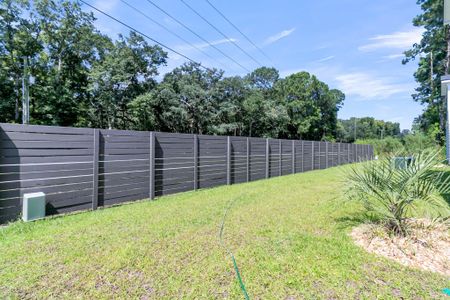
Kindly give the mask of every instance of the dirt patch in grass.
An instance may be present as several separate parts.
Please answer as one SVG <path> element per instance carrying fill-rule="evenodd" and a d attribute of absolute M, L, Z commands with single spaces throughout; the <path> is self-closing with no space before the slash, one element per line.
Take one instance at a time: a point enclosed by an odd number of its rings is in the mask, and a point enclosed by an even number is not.
<path fill-rule="evenodd" d="M 375 224 L 364 224 L 357 227 L 352 230 L 351 235 L 355 242 L 369 252 L 377 254 L 394 260 L 404 265 L 418 268 L 450 276 L 450 241 L 449 228 L 444 224 L 436 224 L 424 219 L 418 220 L 411 220 L 411 231 L 409 236 L 404 237 L 388 234 L 382 226 Z"/>

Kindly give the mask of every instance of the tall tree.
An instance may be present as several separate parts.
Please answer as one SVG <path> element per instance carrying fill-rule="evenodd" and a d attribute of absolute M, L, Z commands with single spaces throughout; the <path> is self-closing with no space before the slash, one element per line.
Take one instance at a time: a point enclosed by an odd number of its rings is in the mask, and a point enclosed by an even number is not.
<path fill-rule="evenodd" d="M 279 79 L 279 71 L 272 67 L 271 68 L 267 67 L 261 67 L 256 69 L 245 77 L 246 81 L 248 81 L 251 87 L 257 89 L 261 90 L 265 92 L 269 91 L 273 88 L 275 84 Z"/>
<path fill-rule="evenodd" d="M 413 45 L 412 49 L 405 52 L 405 58 L 403 61 L 405 64 L 413 60 L 418 59 L 419 61 L 417 70 L 414 74 L 416 81 L 419 85 L 416 89 L 416 93 L 412 95 L 414 100 L 426 106 L 424 115 L 417 119 L 422 129 L 428 131 L 434 127 L 433 124 L 439 124 L 439 133 L 436 138 L 442 142 L 445 135 L 445 104 L 444 100 L 440 95 L 440 75 L 448 74 L 450 61 L 448 58 L 450 45 L 443 42 L 450 39 L 450 31 L 449 27 L 443 25 L 443 8 L 444 0 L 416 0 L 423 12 L 413 19 L 413 25 L 425 29 L 420 43 Z M 427 113 L 433 111 L 438 113 Z"/>
<path fill-rule="evenodd" d="M 36 0 L 34 6 L 38 16 L 42 33 L 41 38 L 45 47 L 41 52 L 36 68 L 39 72 L 34 90 L 32 90 L 35 95 L 32 104 L 35 123 L 71 126 L 78 125 L 85 125 L 89 95 L 87 89 L 90 66 L 103 57 L 103 49 L 109 46 L 109 38 L 101 35 L 95 28 L 93 24 L 95 19 L 92 13 L 83 12 L 77 2 L 66 1 Z"/>
<path fill-rule="evenodd" d="M 215 69 L 211 70 L 205 70 L 201 68 L 199 64 L 191 63 L 187 63 L 171 71 L 165 75 L 162 83 L 173 95 L 183 111 L 186 118 L 184 127 L 179 131 L 193 133 L 206 134 L 210 132 L 210 127 L 215 116 L 215 106 L 214 91 L 216 86 L 223 76 L 223 72 Z"/>
<path fill-rule="evenodd" d="M 130 116 L 128 111 L 129 105 L 135 98 L 155 88 L 157 84 L 155 77 L 158 75 L 158 67 L 166 63 L 167 53 L 162 50 L 159 46 L 151 46 L 140 36 L 133 32 L 127 37 L 120 35 L 111 51 L 106 54 L 104 59 L 94 64 L 89 77 L 90 81 L 89 88 L 92 96 L 93 107 L 91 116 L 95 125 L 101 127 L 126 129 L 132 126 L 133 120 Z"/>
<path fill-rule="evenodd" d="M 219 82 L 218 82 L 213 93 L 215 107 L 215 111 L 210 129 L 213 133 L 233 135 L 242 135 L 245 127 L 244 121 L 245 111 L 243 105 L 244 100 L 248 96 L 249 90 L 246 86 L 244 80 L 238 76 L 225 78 Z"/>
<path fill-rule="evenodd" d="M 280 137 L 297 138 L 321 140 L 332 139 L 335 137 L 337 128 L 337 113 L 344 100 L 344 95 L 342 92 L 335 90 L 330 91 L 327 85 L 319 81 L 315 76 L 305 72 L 299 72 L 276 82 L 275 89 L 276 96 L 282 104 L 286 107 L 289 117 L 289 123 L 285 130 L 280 133 Z"/>
<path fill-rule="evenodd" d="M 37 54 L 42 50 L 43 46 L 40 37 L 41 30 L 35 14 L 31 9 L 30 3 L 24 0 L 22 1 L 6 0 L 1 2 L 0 11 L 0 77 L 3 79 L 0 83 L 0 92 L 3 96 L 0 106 L 0 120 L 4 122 L 13 121 L 20 122 L 21 102 L 21 83 L 24 73 L 24 61 L 35 63 Z"/>

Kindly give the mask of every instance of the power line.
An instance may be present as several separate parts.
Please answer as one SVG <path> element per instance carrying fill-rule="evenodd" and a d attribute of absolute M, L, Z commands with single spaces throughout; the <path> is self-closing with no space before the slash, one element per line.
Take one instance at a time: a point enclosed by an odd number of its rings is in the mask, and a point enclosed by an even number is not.
<path fill-rule="evenodd" d="M 257 60 L 241 47 L 230 38 L 214 25 L 210 22 L 204 17 L 196 10 L 186 2 L 184 0 L 180 0 L 181 2 L 193 12 L 210 26 L 214 29 L 226 39 L 229 41 L 248 57 L 258 64 L 258 65 L 262 66 L 262 64 Z"/>
<path fill-rule="evenodd" d="M 90 4 L 83 0 L 79 0 L 79 1 L 95 10 L 100 13 L 117 22 L 131 30 L 145 37 L 153 42 L 170 51 L 198 65 L 206 70 L 210 71 L 212 70 L 204 66 L 200 63 L 194 60 L 174 49 L 154 39 L 138 30 L 114 17 L 105 12 L 98 8 Z"/>
<path fill-rule="evenodd" d="M 134 6 L 130 4 L 124 0 L 119 0 L 123 3 L 129 7 L 149 20 L 155 24 L 159 26 L 171 34 L 175 36 L 193 48 L 194 48 L 215 62 L 224 66 L 221 62 L 215 59 L 200 48 L 196 46 L 197 45 L 191 43 L 179 35 L 175 32 L 168 28 L 164 25 L 157 21 L 140 10 Z"/>
<path fill-rule="evenodd" d="M 183 23 L 174 17 L 162 8 L 156 4 L 151 0 L 147 0 L 150 4 L 159 10 L 177 23 L 196 36 L 211 47 L 218 51 L 219 52 L 227 58 L 232 61 L 243 69 L 248 72 L 250 72 L 250 70 L 245 67 L 234 59 L 221 50 L 213 44 L 198 34 L 193 30 Z"/>
<path fill-rule="evenodd" d="M 262 55 L 266 57 L 269 61 L 272 61 L 268 55 L 259 47 L 245 34 L 232 22 L 217 8 L 208 0 L 204 0 L 220 15 L 233 27 L 250 43 L 257 49 L 259 50 Z"/>

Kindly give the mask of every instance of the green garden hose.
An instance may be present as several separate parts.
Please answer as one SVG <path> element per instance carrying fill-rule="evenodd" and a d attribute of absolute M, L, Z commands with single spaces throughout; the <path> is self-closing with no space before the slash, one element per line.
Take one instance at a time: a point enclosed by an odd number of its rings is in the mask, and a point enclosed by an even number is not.
<path fill-rule="evenodd" d="M 229 210 L 230 210 L 232 206 L 237 200 L 241 198 L 242 197 L 238 197 L 236 198 L 231 200 L 228 206 L 225 211 L 219 233 L 219 238 L 221 246 L 225 249 L 230 256 L 232 260 L 237 279 L 238 281 L 243 294 L 246 300 L 250 299 L 247 292 L 246 288 L 239 271 L 236 260 L 233 254 L 229 249 L 224 243 L 223 239 L 223 235 L 225 220 Z"/>

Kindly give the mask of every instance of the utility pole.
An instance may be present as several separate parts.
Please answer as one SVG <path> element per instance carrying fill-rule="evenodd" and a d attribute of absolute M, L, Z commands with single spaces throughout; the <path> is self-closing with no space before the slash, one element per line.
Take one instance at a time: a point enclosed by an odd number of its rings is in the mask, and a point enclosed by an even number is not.
<path fill-rule="evenodd" d="M 29 106 L 30 106 L 29 99 L 29 84 L 28 63 L 28 58 L 24 56 L 24 68 L 22 80 L 22 123 L 25 124 L 29 124 L 30 117 L 29 114 L 30 109 Z"/>
<path fill-rule="evenodd" d="M 356 116 L 354 119 L 354 142 L 356 142 L 356 131 L 357 133 L 356 125 L 357 127 Z"/>

